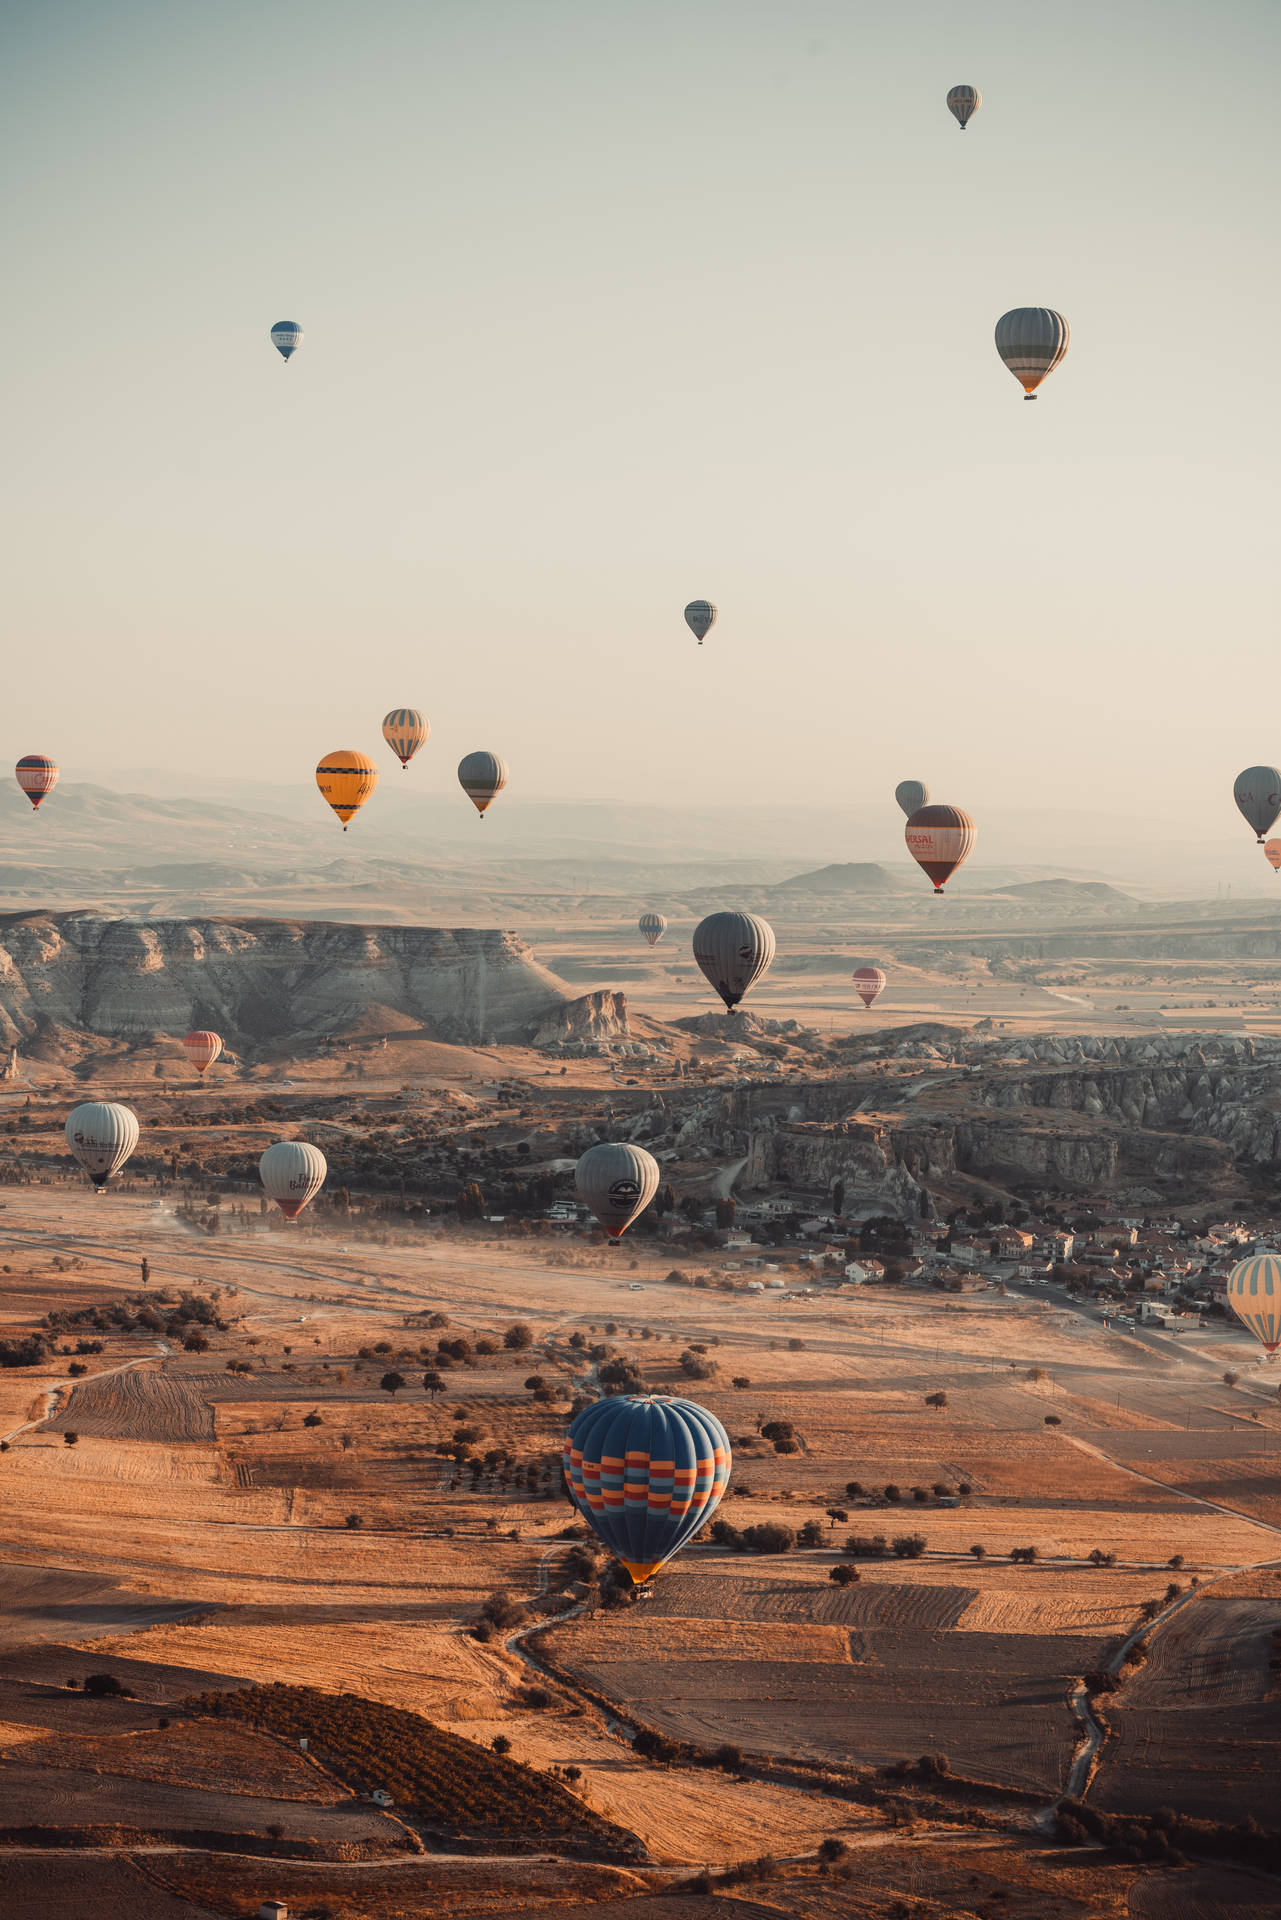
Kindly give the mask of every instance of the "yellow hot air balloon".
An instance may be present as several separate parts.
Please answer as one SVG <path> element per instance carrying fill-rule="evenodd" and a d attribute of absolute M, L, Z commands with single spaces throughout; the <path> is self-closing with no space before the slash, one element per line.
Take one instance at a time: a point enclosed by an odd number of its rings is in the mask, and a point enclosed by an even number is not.
<path fill-rule="evenodd" d="M 316 768 L 316 781 L 321 794 L 341 820 L 345 832 L 351 819 L 377 787 L 379 777 L 376 764 L 369 756 L 359 751 L 347 749 L 334 751 L 323 757 Z"/>

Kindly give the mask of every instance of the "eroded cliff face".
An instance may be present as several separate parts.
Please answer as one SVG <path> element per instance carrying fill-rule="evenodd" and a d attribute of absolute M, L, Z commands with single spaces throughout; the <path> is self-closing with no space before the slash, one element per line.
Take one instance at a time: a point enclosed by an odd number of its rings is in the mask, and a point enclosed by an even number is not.
<path fill-rule="evenodd" d="M 520 1039 L 571 995 L 563 982 L 538 964 L 524 942 L 506 932 L 263 920 L 114 920 L 92 915 L 42 914 L 0 918 L 0 1041 L 12 1045 L 54 1024 L 119 1038 L 211 1026 L 235 1046 L 278 1043 L 336 1032 L 380 1006 L 413 1017 L 439 1039 L 461 1042 Z"/>

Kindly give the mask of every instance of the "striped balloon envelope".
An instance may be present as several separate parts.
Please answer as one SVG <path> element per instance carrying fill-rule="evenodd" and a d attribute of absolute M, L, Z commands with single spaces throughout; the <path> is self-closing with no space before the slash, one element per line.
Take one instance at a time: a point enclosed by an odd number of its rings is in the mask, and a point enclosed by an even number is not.
<path fill-rule="evenodd" d="M 718 608 L 710 601 L 699 599 L 689 602 L 684 610 L 684 619 L 701 647 L 705 636 L 716 622 L 718 615 Z"/>
<path fill-rule="evenodd" d="M 662 1396 L 620 1396 L 599 1400 L 583 1410 L 571 1424 L 563 1446 L 566 1484 L 576 1506 L 603 1544 L 618 1556 L 637 1585 L 647 1580 L 698 1532 L 719 1505 L 728 1485 L 732 1463 L 730 1440 L 719 1419 L 693 1401 Z"/>
<path fill-rule="evenodd" d="M 667 930 L 667 922 L 664 916 L 656 912 L 648 911 L 639 916 L 638 928 L 650 947 L 655 946 Z"/>
<path fill-rule="evenodd" d="M 222 1038 L 215 1032 L 208 1030 L 194 1030 L 186 1035 L 182 1043 L 186 1055 L 197 1072 L 202 1075 L 220 1056 L 223 1050 Z"/>
<path fill-rule="evenodd" d="M 975 823 L 964 810 L 944 803 L 924 806 L 908 818 L 905 827 L 905 839 L 908 850 L 934 884 L 935 894 L 942 894 L 946 882 L 970 854 L 976 835 Z"/>
<path fill-rule="evenodd" d="M 465 756 L 458 766 L 458 779 L 463 789 L 483 819 L 484 813 L 496 796 L 507 784 L 509 773 L 506 763 L 498 756 L 487 750 L 477 750 Z"/>
<path fill-rule="evenodd" d="M 971 84 L 958 84 L 950 89 L 946 97 L 946 103 L 948 108 L 958 122 L 961 130 L 965 131 L 968 122 L 978 110 L 983 102 L 980 91 Z"/>
<path fill-rule="evenodd" d="M 869 965 L 858 968 L 851 976 L 857 992 L 865 1007 L 869 1008 L 885 988 L 887 977 L 881 968 Z"/>
<path fill-rule="evenodd" d="M 56 785 L 60 774 L 60 767 L 50 757 L 40 754 L 25 755 L 16 763 L 15 777 L 22 791 L 30 798 L 33 808 L 38 809 L 42 801 Z"/>
<path fill-rule="evenodd" d="M 1281 1260 L 1273 1254 L 1253 1256 L 1238 1263 L 1227 1277 L 1226 1292 L 1228 1302 L 1239 1319 L 1263 1346 L 1269 1359 L 1273 1359 L 1281 1345 Z"/>
<path fill-rule="evenodd" d="M 995 338 L 998 355 L 1023 387 L 1025 400 L 1035 399 L 1037 388 L 1065 357 L 1070 341 L 1070 328 L 1064 316 L 1049 308 L 1032 307 L 1010 310 L 996 324 Z"/>
<path fill-rule="evenodd" d="M 388 713 L 382 723 L 383 736 L 402 763 L 402 768 L 407 769 L 410 760 L 414 757 L 430 736 L 430 724 L 419 710 L 401 707 Z"/>

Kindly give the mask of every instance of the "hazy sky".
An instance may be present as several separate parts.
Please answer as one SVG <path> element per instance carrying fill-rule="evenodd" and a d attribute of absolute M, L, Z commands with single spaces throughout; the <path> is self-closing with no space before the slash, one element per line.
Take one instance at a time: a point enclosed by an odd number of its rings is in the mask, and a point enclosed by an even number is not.
<path fill-rule="evenodd" d="M 376 748 L 386 707 L 421 704 L 435 735 L 410 778 L 443 793 L 462 751 L 490 745 L 513 767 L 504 801 L 583 797 L 886 807 L 886 846 L 899 839 L 888 791 L 908 774 L 993 822 L 1023 801 L 1051 824 L 1046 857 L 1072 859 L 1074 808 L 1224 842 L 1244 878 L 1258 858 L 1229 796 L 1239 766 L 1281 757 L 1275 662 L 1278 607 L 1276 105 L 1281 10 L 1269 0 L 1079 0 L 1072 7 L 842 0 L 245 0 L 10 3 L 0 43 L 0 156 L 6 180 L 5 753 L 38 750 L 127 786 L 130 766 L 171 768 L 179 788 L 232 774 L 309 783 L 319 754 L 342 744 Z M 1022 303 L 1058 306 L 1073 326 L 1071 352 L 1031 407 L 994 354 L 993 322 Z M 943 105 L 957 80 L 982 88 L 983 108 L 963 137 Z M 721 621 L 700 652 L 680 616 L 695 595 L 719 602 Z M 288 368 L 266 338 L 281 317 L 307 329 Z M 852 832 L 850 859 L 881 853 Z"/>

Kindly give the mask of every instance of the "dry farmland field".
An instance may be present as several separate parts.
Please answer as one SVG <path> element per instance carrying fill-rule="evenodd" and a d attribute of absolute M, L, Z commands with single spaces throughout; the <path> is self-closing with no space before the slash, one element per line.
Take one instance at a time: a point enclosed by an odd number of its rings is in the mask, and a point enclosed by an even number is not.
<path fill-rule="evenodd" d="M 998 1890 L 1010 1915 L 1132 1913 L 1183 1920 L 1252 1913 L 1248 1883 L 1221 1865 L 1199 1894 L 1168 1865 L 1111 1858 L 1090 1877 L 1038 1824 L 1090 1754 L 1080 1688 L 1143 1629 L 1148 1659 L 1103 1700 L 1087 1803 L 1141 1817 L 1164 1805 L 1211 1822 L 1245 1809 L 1267 1826 L 1278 1722 L 1272 1632 L 1281 1625 L 1281 1523 L 1267 1466 L 1281 1420 L 1248 1380 L 1235 1401 L 1193 1355 L 1154 1352 L 1047 1303 L 889 1288 L 768 1298 L 676 1285 L 652 1242 L 627 1255 L 570 1237 L 551 1246 L 476 1229 L 358 1236 L 328 1223 L 286 1233 L 248 1220 L 212 1236 L 140 1192 L 101 1197 L 60 1185 L 12 1190 L 0 1239 L 16 1287 L 0 1294 L 0 1333 L 12 1340 L 56 1313 L 64 1330 L 36 1366 L 0 1372 L 0 1783 L 11 1914 L 37 1911 L 28 1849 L 78 1837 L 86 1912 L 238 1915 L 270 1893 L 350 1919 L 529 1910 L 646 1912 L 651 1897 L 687 1877 L 772 1855 L 784 1880 L 736 1880 L 715 1894 L 718 1911 L 829 1914 L 984 1911 Z M 567 1411 L 604 1345 L 629 1358 L 655 1391 L 691 1391 L 727 1423 L 737 1454 L 726 1522 L 784 1529 L 788 1550 L 762 1555 L 701 1538 L 632 1606 L 601 1611 L 567 1556 L 586 1539 L 561 1494 L 557 1457 Z M 292 1720 L 213 1717 L 208 1701 L 272 1683 L 354 1702 L 355 1726 L 388 1708 L 461 1741 L 460 1780 L 500 1756 L 580 1807 L 588 1843 L 517 1871 L 464 1818 L 370 1804 L 378 1770 L 356 1736 L 327 1752 L 322 1713 L 306 1754 Z M 661 1900 L 663 1915 L 712 1911 L 705 1891 Z M 453 1861 L 439 1821 L 485 1852 Z M 632 1749 L 638 1730 L 672 1743 L 655 1761 Z M 680 1358 L 695 1346 L 712 1371 L 691 1385 Z M 794 1450 L 778 1452 L 759 1429 L 788 1421 Z M 84 1681 L 105 1672 L 123 1691 L 98 1698 Z M 859 1869 L 819 1871 L 818 1847 Z M 501 1626 L 473 1631 L 497 1593 Z"/>

